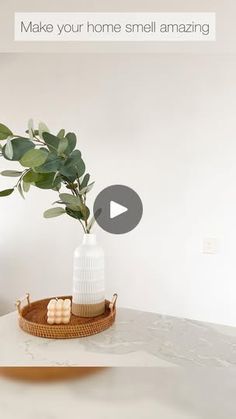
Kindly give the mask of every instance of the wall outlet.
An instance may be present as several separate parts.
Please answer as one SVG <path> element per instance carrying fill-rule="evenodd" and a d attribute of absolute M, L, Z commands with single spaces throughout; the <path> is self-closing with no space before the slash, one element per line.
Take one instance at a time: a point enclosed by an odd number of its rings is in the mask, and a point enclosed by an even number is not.
<path fill-rule="evenodd" d="M 215 238 L 204 238 L 203 240 L 203 244 L 202 253 L 205 254 L 217 254 L 219 249 L 218 248 L 218 240 Z"/>

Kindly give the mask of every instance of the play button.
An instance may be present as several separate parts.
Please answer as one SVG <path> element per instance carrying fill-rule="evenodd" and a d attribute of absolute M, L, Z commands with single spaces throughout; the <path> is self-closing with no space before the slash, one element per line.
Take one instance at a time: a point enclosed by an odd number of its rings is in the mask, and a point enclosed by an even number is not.
<path fill-rule="evenodd" d="M 132 189 L 123 185 L 112 185 L 101 191 L 97 197 L 94 204 L 94 215 L 98 224 L 99 224 L 101 228 L 110 233 L 115 234 L 124 234 L 134 229 L 138 224 L 142 218 L 143 208 L 142 201 L 136 192 Z"/>
<path fill-rule="evenodd" d="M 127 211 L 128 211 L 128 208 L 123 206 L 123 205 L 118 204 L 117 202 L 111 201 L 110 204 L 110 217 L 111 219 L 116 217 L 122 214 Z"/>

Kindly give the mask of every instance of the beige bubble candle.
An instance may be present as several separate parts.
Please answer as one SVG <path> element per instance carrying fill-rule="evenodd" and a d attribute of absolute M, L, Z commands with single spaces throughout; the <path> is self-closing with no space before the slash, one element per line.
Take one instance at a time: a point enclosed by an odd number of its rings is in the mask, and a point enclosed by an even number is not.
<path fill-rule="evenodd" d="M 71 314 L 71 300 L 69 299 L 64 299 L 66 300 L 60 299 L 51 299 L 47 307 L 47 323 L 51 325 L 56 324 L 67 324 L 70 322 Z"/>

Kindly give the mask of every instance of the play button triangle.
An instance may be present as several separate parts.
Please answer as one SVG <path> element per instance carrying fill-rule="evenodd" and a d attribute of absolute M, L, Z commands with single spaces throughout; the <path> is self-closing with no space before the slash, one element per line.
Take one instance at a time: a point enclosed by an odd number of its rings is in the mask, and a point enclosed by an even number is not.
<path fill-rule="evenodd" d="M 111 201 L 110 204 L 110 218 L 112 219 L 128 211 L 128 208 L 114 201 Z"/>
<path fill-rule="evenodd" d="M 143 212 L 143 207 L 142 202 L 137 192 L 125 185 L 110 185 L 101 191 L 96 198 L 94 204 L 93 213 L 97 223 L 103 230 L 113 234 L 126 234 L 135 228 L 141 220 Z"/>

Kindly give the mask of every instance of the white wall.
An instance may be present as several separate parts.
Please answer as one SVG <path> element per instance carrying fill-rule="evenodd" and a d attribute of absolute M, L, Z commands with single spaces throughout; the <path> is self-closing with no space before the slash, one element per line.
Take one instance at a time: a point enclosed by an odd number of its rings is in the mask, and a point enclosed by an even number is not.
<path fill-rule="evenodd" d="M 139 226 L 129 234 L 121 236 L 110 235 L 97 228 L 97 232 L 106 252 L 107 264 L 107 297 L 115 291 L 119 292 L 119 305 L 209 321 L 236 325 L 236 308 L 235 304 L 236 284 L 235 249 L 236 223 L 236 139 L 235 130 L 236 94 L 236 56 L 136 54 L 48 55 L 16 54 L 12 55 L 0 55 L 1 121 L 22 133 L 29 117 L 46 122 L 55 131 L 62 127 L 79 133 L 79 144 L 90 172 L 96 181 L 93 197 L 104 187 L 118 182 L 132 187 L 140 194 L 144 205 L 144 216 Z M 11 310 L 13 301 L 29 290 L 34 298 L 70 292 L 72 276 L 72 251 L 83 235 L 78 224 L 68 217 L 45 221 L 41 214 L 55 199 L 54 193 L 32 189 L 25 202 L 18 196 L 0 199 L 0 312 Z M 219 252 L 214 255 L 202 254 L 203 238 L 216 238 Z M 1 190 L 15 180 L 0 178 Z M 13 167 L 0 159 L 0 169 Z"/>
<path fill-rule="evenodd" d="M 166 53 L 201 53 L 205 54 L 220 53 L 225 54 L 236 53 L 236 28 L 235 21 L 236 5 L 235 0 L 111 0 L 49 0 L 9 0 L 11 1 L 0 1 L 0 14 L 1 18 L 0 33 L 0 52 L 86 52 L 93 53 L 102 52 L 131 53 L 136 52 L 143 53 L 153 53 L 157 52 Z M 199 12 L 216 12 L 216 42 L 140 42 L 135 43 L 131 42 L 21 42 L 14 42 L 13 31 L 13 19 L 15 11 L 28 12 L 78 12 L 131 12 L 135 13 L 144 12 L 148 13 L 155 12 L 185 12 L 190 12 L 194 13 Z"/>

